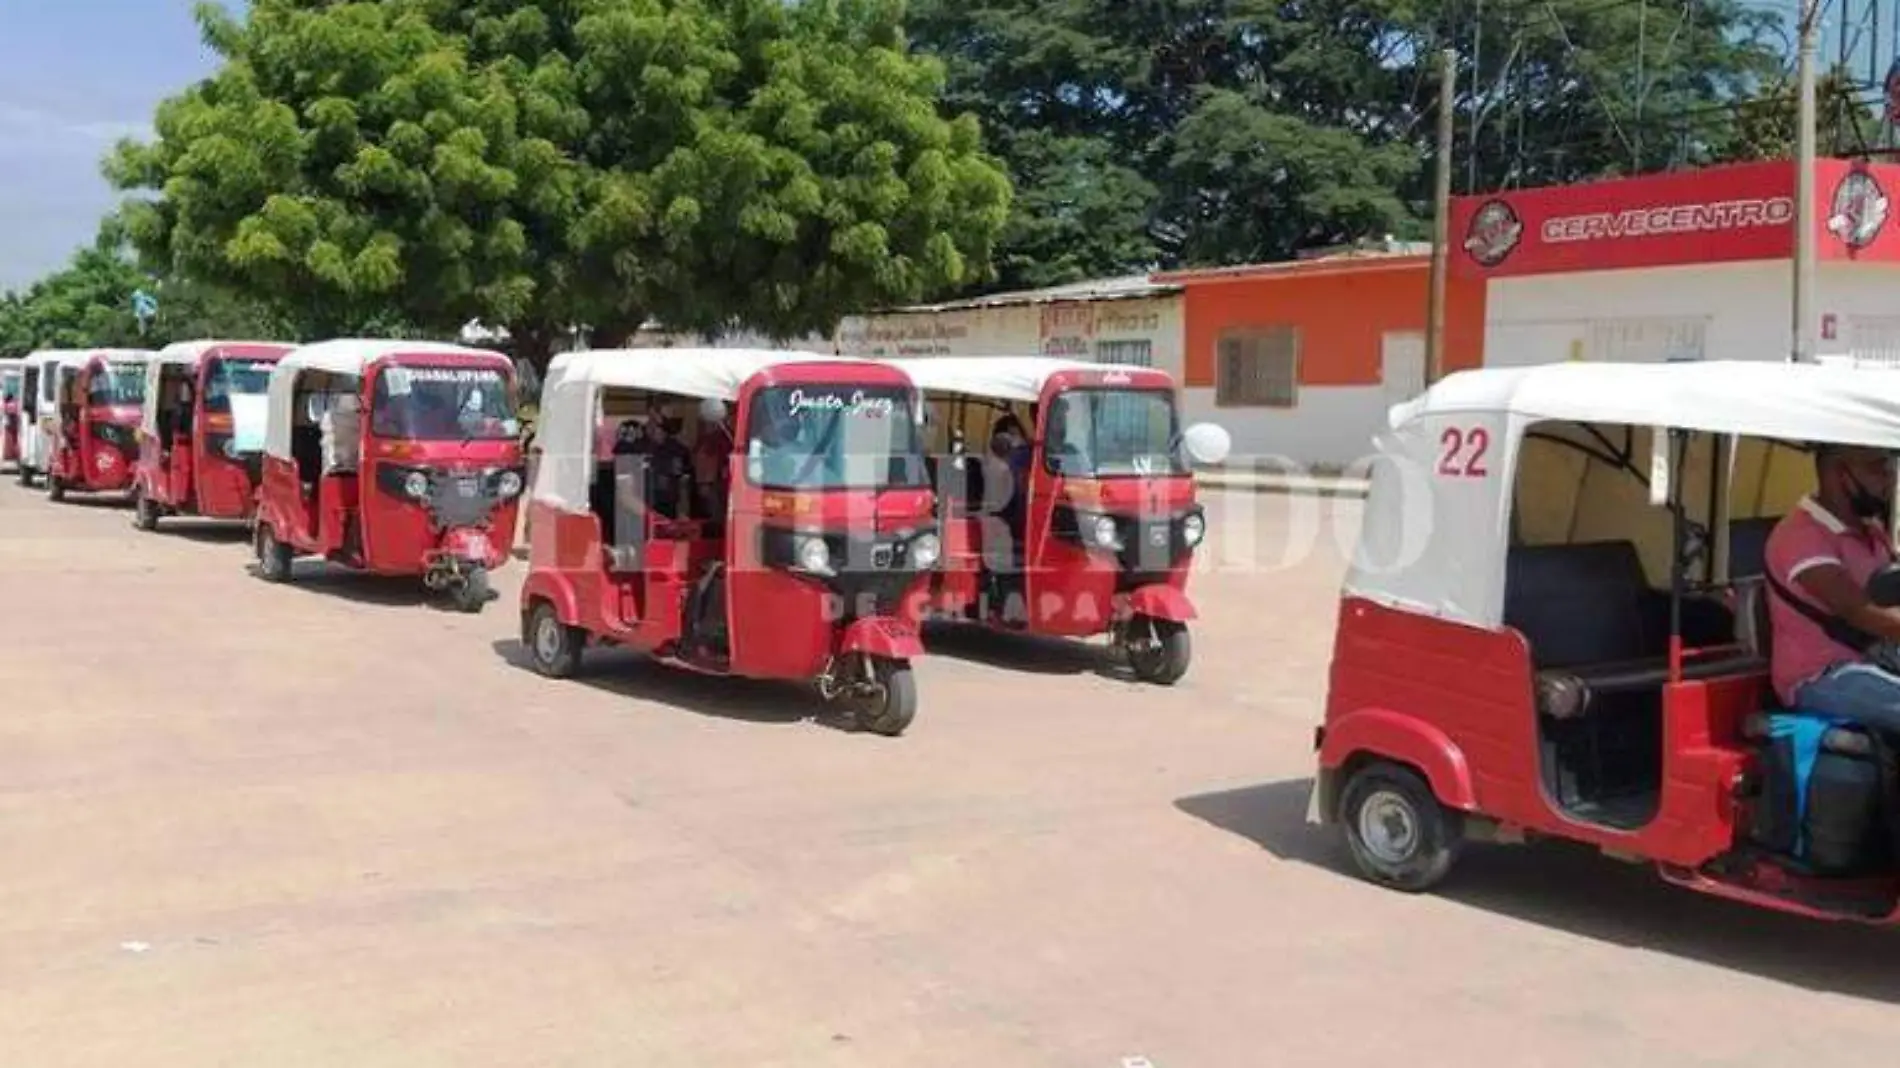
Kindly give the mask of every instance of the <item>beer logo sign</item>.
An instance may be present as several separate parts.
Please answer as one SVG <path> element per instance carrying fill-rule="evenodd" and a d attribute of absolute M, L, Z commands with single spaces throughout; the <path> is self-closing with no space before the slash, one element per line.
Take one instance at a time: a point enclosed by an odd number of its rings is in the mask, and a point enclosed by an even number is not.
<path fill-rule="evenodd" d="M 1834 191 L 1827 226 L 1849 249 L 1857 250 L 1866 247 L 1879 235 L 1889 214 L 1890 203 L 1876 179 L 1867 171 L 1855 170 L 1845 176 Z"/>
<path fill-rule="evenodd" d="M 1463 246 L 1468 255 L 1481 266 L 1493 267 L 1503 262 L 1519 244 L 1523 233 L 1523 224 L 1514 209 L 1504 200 L 1494 199 L 1481 206 L 1471 219 Z"/>

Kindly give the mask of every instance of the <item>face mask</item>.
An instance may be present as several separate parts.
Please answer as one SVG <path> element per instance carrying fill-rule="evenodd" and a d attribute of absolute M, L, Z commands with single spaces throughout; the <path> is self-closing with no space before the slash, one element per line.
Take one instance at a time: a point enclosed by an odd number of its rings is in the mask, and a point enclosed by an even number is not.
<path fill-rule="evenodd" d="M 1891 511 L 1891 503 L 1890 499 L 1867 489 L 1856 476 L 1849 474 L 1849 504 L 1858 517 L 1867 520 L 1883 520 L 1888 517 Z"/>

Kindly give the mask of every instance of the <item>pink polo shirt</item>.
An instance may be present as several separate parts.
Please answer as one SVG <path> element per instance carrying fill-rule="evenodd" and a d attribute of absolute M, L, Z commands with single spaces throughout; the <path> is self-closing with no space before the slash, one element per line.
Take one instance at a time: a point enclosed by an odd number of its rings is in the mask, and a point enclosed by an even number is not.
<path fill-rule="evenodd" d="M 1772 530 L 1764 552 L 1767 571 L 1794 596 L 1826 613 L 1795 581 L 1804 571 L 1822 564 L 1842 565 L 1856 584 L 1864 585 L 1878 568 L 1894 559 L 1889 538 L 1881 524 L 1870 521 L 1852 529 L 1808 496 Z M 1793 690 L 1838 663 L 1864 659 L 1859 652 L 1835 641 L 1821 627 L 1771 593 L 1769 599 L 1772 634 L 1771 671 L 1773 685 L 1785 706 L 1793 706 Z"/>

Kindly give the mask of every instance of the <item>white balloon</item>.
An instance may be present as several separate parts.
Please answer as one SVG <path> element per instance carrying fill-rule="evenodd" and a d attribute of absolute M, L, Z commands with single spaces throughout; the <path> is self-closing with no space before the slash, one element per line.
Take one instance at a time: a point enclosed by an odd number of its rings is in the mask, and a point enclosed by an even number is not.
<path fill-rule="evenodd" d="M 1221 464 L 1230 454 L 1232 445 L 1231 436 L 1223 427 L 1210 423 L 1200 423 L 1188 427 L 1183 435 L 1183 445 L 1189 458 L 1199 465 L 1209 466 Z"/>

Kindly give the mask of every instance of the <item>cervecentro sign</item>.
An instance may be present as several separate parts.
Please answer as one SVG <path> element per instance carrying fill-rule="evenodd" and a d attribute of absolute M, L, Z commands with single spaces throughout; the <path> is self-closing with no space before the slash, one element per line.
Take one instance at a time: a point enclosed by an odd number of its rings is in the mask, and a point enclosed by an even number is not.
<path fill-rule="evenodd" d="M 1705 203 L 1638 208 L 1611 212 L 1587 213 L 1548 218 L 1541 224 L 1540 235 L 1547 244 L 1735 230 L 1790 225 L 1796 212 L 1793 197 L 1781 196 Z"/>

